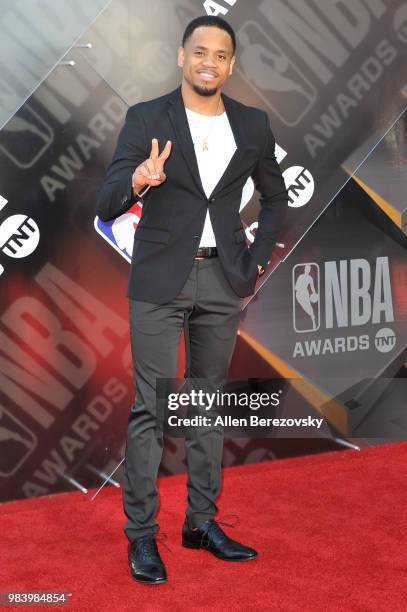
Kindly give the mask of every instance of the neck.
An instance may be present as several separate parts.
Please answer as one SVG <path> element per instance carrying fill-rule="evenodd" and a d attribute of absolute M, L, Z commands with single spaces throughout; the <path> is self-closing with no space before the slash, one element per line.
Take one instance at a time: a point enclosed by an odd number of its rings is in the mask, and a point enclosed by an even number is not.
<path fill-rule="evenodd" d="M 181 93 L 185 107 L 195 112 L 205 115 L 212 115 L 219 114 L 224 111 L 224 106 L 221 97 L 221 90 L 217 91 L 214 95 L 206 97 L 198 94 L 184 82 L 181 84 Z"/>

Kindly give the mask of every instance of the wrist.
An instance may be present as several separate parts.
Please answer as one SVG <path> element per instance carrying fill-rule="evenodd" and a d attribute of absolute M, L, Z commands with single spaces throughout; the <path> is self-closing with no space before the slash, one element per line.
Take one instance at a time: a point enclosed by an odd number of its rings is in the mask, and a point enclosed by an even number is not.
<path fill-rule="evenodd" d="M 140 185 L 136 183 L 133 183 L 132 186 L 133 194 L 135 195 L 139 195 L 143 189 L 143 187 L 146 185 Z"/>
<path fill-rule="evenodd" d="M 145 181 L 144 177 L 140 174 L 139 169 L 139 167 L 134 170 L 131 180 L 132 184 L 132 190 L 134 195 L 140 194 L 145 185 Z M 138 181 L 142 181 L 141 183 Z"/>
<path fill-rule="evenodd" d="M 144 196 L 149 190 L 151 186 L 152 185 L 143 185 L 141 188 L 137 189 L 134 186 L 133 189 L 133 194 L 141 201 Z"/>

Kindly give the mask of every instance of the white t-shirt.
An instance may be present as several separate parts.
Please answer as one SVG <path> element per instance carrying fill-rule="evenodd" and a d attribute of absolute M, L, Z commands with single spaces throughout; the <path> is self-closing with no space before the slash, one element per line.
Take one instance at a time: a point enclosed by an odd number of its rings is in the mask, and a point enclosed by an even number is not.
<path fill-rule="evenodd" d="M 225 171 L 236 149 L 236 145 L 226 112 L 215 117 L 203 115 L 186 108 L 187 117 L 194 146 L 201 180 L 206 196 L 209 197 Z M 199 247 L 217 246 L 208 210 L 206 216 L 204 227 Z M 208 150 L 203 151 L 203 141 L 207 137 Z"/>

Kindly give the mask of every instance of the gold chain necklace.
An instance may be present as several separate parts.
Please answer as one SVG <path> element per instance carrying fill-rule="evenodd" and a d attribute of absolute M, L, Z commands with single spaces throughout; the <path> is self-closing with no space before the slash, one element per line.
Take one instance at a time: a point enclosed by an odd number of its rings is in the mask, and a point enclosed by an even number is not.
<path fill-rule="evenodd" d="M 219 98 L 219 100 L 215 115 L 208 132 L 206 136 L 202 139 L 202 151 L 205 152 L 209 150 L 208 139 L 213 128 L 217 117 L 218 115 L 219 107 L 220 109 L 221 98 Z"/>

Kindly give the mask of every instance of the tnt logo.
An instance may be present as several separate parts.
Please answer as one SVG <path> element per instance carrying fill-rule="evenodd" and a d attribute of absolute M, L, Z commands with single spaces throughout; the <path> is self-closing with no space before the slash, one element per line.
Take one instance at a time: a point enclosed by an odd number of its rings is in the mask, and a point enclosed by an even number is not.
<path fill-rule="evenodd" d="M 134 238 L 134 234 L 140 221 L 142 212 L 142 204 L 138 202 L 134 205 L 125 213 L 111 221 L 105 222 L 98 217 L 95 218 L 94 226 L 96 231 L 100 235 L 129 263 L 131 263 Z"/>
<path fill-rule="evenodd" d="M 394 347 L 396 343 L 396 336 L 393 330 L 389 328 L 382 328 L 376 333 L 375 340 L 375 346 L 378 351 L 384 353 L 390 352 Z"/>
<path fill-rule="evenodd" d="M 39 229 L 34 220 L 26 215 L 20 214 L 9 216 L 0 226 L 0 249 L 8 256 L 14 258 L 23 258 L 29 255 L 35 250 L 38 245 L 40 237 Z"/>
<path fill-rule="evenodd" d="M 290 207 L 297 208 L 304 206 L 310 201 L 314 193 L 315 186 L 313 177 L 308 170 L 300 166 L 292 166 L 283 172 L 283 176 L 287 190 L 289 198 L 288 204 Z"/>
<path fill-rule="evenodd" d="M 31 254 L 37 247 L 39 242 L 40 236 L 39 228 L 34 220 L 26 215 L 20 214 L 15 214 L 5 219 L 0 226 L 0 250 L 6 255 L 13 258 L 24 258 Z M 0 195 L 0 212 L 8 203 L 7 199 Z M 0 276 L 4 271 L 4 266 L 0 263 Z"/>

